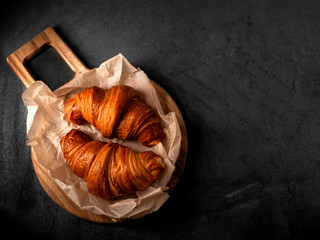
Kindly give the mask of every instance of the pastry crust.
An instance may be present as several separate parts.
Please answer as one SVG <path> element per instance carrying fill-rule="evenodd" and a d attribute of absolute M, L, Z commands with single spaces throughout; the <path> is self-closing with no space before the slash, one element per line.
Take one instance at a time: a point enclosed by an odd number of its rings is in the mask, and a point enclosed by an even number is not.
<path fill-rule="evenodd" d="M 114 143 L 106 143 L 99 141 L 93 141 L 85 134 L 79 130 L 73 129 L 63 137 L 60 142 L 65 159 L 72 172 L 83 179 L 87 182 L 88 191 L 94 195 L 107 199 L 110 199 L 144 189 L 159 178 L 165 167 L 161 157 L 150 151 L 139 153 L 121 145 Z"/>
<path fill-rule="evenodd" d="M 129 139 L 137 140 L 142 144 L 148 147 L 154 146 L 161 142 L 165 137 L 164 133 L 161 127 L 159 118 L 154 110 L 148 105 L 142 102 L 137 92 L 131 87 L 124 85 L 118 85 L 112 87 L 108 90 L 96 87 L 87 88 L 83 91 L 75 95 L 73 98 L 69 99 L 65 105 L 65 113 L 68 120 L 72 123 L 80 125 L 87 122 L 95 126 L 106 138 L 116 138 L 124 140 Z"/>

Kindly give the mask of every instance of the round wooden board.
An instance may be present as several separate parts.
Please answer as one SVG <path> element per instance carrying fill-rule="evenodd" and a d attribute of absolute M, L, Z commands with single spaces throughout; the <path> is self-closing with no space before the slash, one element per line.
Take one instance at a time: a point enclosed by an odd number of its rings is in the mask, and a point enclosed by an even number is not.
<path fill-rule="evenodd" d="M 53 47 L 70 67 L 75 74 L 74 78 L 71 81 L 83 73 L 89 70 L 81 61 L 61 38 L 52 27 L 49 27 L 42 32 L 9 56 L 7 60 L 9 64 L 19 77 L 26 87 L 28 87 L 36 80 L 27 68 L 25 62 L 38 54 L 47 45 Z M 119 222 L 126 219 L 114 219 L 92 213 L 81 209 L 69 199 L 51 177 L 46 169 L 40 165 L 31 146 L 31 155 L 34 168 L 38 178 L 41 184 L 50 197 L 60 206 L 69 212 L 77 216 L 90 221 L 107 223 L 114 222 Z M 187 136 L 186 127 L 183 118 L 179 109 L 168 93 L 155 82 L 151 81 L 156 91 L 163 109 L 165 113 L 171 112 L 175 112 L 181 131 L 182 139 L 180 153 L 176 162 L 176 168 L 168 184 L 169 189 L 168 194 L 172 191 L 176 185 L 184 169 L 187 153 Z"/>
<path fill-rule="evenodd" d="M 56 183 L 52 178 L 48 172 L 38 161 L 32 147 L 31 148 L 31 155 L 34 168 L 39 181 L 45 190 L 48 194 L 58 205 L 66 210 L 72 214 L 78 217 L 88 220 L 101 223 L 112 223 L 121 222 L 127 219 L 115 219 L 102 215 L 98 215 L 88 211 L 82 209 L 75 204 L 62 190 Z M 176 168 L 168 184 L 169 189 L 168 192 L 169 194 L 174 189 L 180 178 L 184 169 L 186 160 L 188 146 L 187 139 L 187 133 L 185 124 L 181 113 L 175 102 L 167 92 L 155 82 L 151 81 L 156 91 L 159 98 L 161 104 L 165 113 L 171 112 L 175 112 L 177 117 L 181 132 L 181 147 L 180 152 L 178 158 L 176 162 Z"/>

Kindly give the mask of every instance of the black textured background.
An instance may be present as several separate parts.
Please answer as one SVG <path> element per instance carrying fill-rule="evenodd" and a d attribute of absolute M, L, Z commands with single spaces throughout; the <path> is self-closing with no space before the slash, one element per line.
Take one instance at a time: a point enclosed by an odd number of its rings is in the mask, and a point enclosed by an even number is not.
<path fill-rule="evenodd" d="M 14 1 L 2 2 L 0 12 L 0 119 L 1 125 L 0 154 L 0 203 L 1 233 L 44 239 L 283 239 L 319 239 L 320 235 L 320 21 L 320 1 L 314 1 L 78 1 Z M 59 207 L 50 199 L 37 180 L 30 157 L 30 149 L 26 145 L 26 110 L 21 99 L 25 87 L 6 62 L 6 57 L 49 26 L 53 26 L 56 30 L 88 67 L 97 67 L 104 61 L 121 52 L 134 66 L 139 67 L 170 93 L 182 111 L 188 130 L 189 149 L 186 167 L 182 178 L 171 197 L 159 211 L 141 219 L 113 225 L 98 224 L 79 219 Z M 27 64 L 36 76 L 55 89 L 72 77 L 72 73 L 54 50 L 49 50 Z"/>

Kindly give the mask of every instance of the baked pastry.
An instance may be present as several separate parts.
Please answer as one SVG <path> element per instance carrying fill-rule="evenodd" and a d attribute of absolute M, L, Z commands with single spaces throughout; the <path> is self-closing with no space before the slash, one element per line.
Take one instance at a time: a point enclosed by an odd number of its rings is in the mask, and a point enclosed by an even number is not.
<path fill-rule="evenodd" d="M 72 172 L 83 179 L 87 182 L 88 191 L 93 194 L 102 198 L 109 199 L 128 194 L 145 188 L 159 178 L 165 167 L 161 157 L 150 151 L 139 153 L 121 145 L 114 143 L 106 143 L 99 141 L 93 141 L 89 136 L 78 130 L 73 129 L 64 136 L 60 142 L 62 151 L 65 159 Z"/>
<path fill-rule="evenodd" d="M 96 87 L 87 88 L 70 99 L 69 99 L 65 105 L 65 113 L 68 120 L 72 123 L 79 125 L 88 122 L 98 129 L 106 138 L 116 138 L 124 140 L 129 139 L 137 140 L 142 144 L 148 147 L 154 146 L 161 142 L 165 136 L 160 124 L 159 118 L 154 110 L 148 105 L 142 102 L 136 90 L 126 85 L 119 85 L 111 87 L 109 90 Z"/>

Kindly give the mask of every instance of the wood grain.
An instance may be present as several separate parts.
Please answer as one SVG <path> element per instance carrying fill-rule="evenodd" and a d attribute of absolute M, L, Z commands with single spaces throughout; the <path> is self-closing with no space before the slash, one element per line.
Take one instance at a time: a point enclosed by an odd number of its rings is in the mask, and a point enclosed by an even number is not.
<path fill-rule="evenodd" d="M 48 45 L 56 49 L 56 50 L 64 60 L 69 66 L 75 74 L 74 78 L 83 73 L 89 70 L 73 52 L 67 45 L 60 37 L 52 27 L 49 27 L 30 41 L 13 53 L 7 58 L 7 61 L 12 68 L 16 73 L 26 87 L 29 87 L 35 80 L 31 72 L 27 68 L 25 64 L 27 60 L 29 60 L 38 54 L 47 45 Z"/>
<path fill-rule="evenodd" d="M 41 51 L 46 44 L 54 47 L 74 72 L 76 74 L 72 80 L 79 75 L 89 70 L 71 50 L 66 44 L 58 35 L 53 28 L 49 27 L 29 42 L 8 57 L 7 60 L 10 65 L 27 88 L 35 81 L 33 76 L 25 66 L 25 62 Z M 114 223 L 123 221 L 127 219 L 115 219 L 107 217 L 103 215 L 98 215 L 88 211 L 81 209 L 69 198 L 55 182 L 45 168 L 39 163 L 32 147 L 31 148 L 31 157 L 36 174 L 42 186 L 48 194 L 58 205 L 77 217 L 96 222 L 103 223 Z M 172 192 L 179 180 L 184 170 L 188 148 L 186 127 L 181 113 L 177 105 L 168 93 L 160 86 L 156 83 L 150 80 L 153 84 L 165 113 L 171 112 L 175 112 L 181 131 L 182 141 L 179 155 L 176 164 L 176 168 L 168 184 L 169 189 L 168 192 Z"/>

